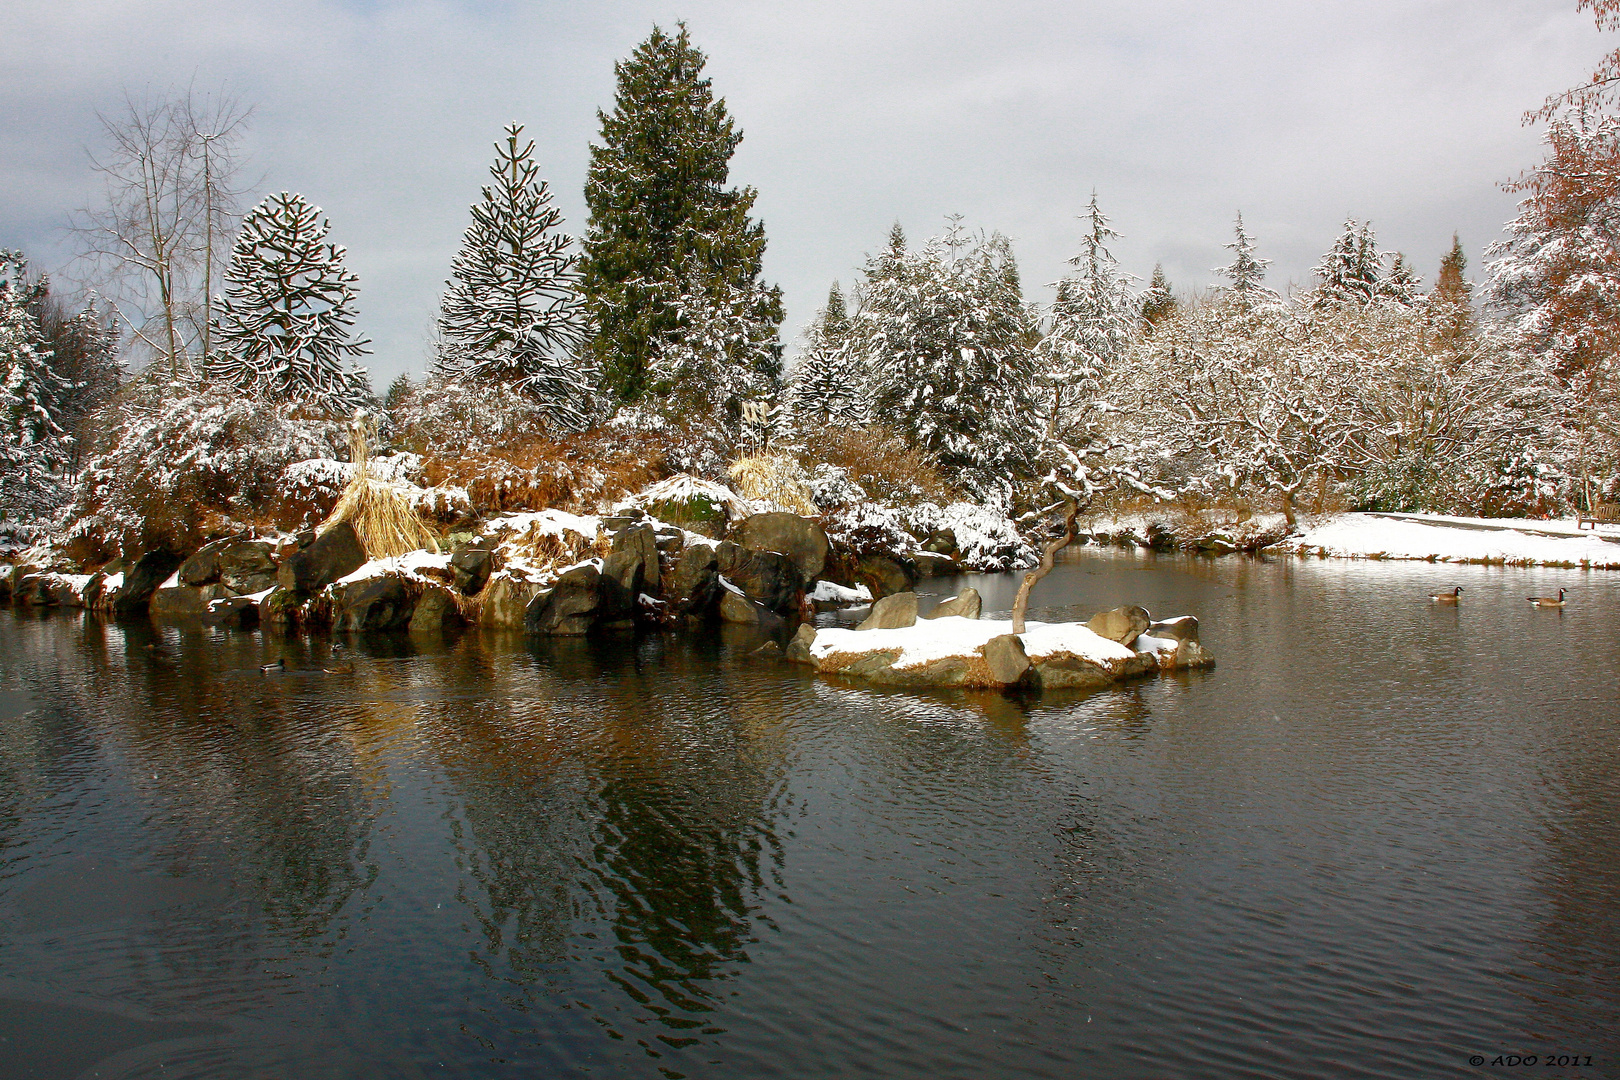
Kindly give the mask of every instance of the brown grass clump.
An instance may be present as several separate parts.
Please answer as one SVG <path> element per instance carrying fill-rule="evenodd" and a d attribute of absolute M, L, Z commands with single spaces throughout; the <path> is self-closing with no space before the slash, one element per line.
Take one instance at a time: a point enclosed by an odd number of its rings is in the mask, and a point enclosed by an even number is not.
<path fill-rule="evenodd" d="M 831 425 L 807 437 L 803 458 L 809 466 L 824 462 L 841 468 L 873 498 L 885 502 L 902 504 L 919 501 L 929 501 L 943 504 L 954 500 L 958 494 L 942 473 L 933 457 L 883 426 L 874 424 L 861 429 Z"/>
<path fill-rule="evenodd" d="M 475 507 L 494 512 L 547 509 L 592 509 L 600 502 L 635 491 L 672 473 L 661 439 L 653 432 L 599 428 L 557 440 L 538 435 L 514 440 L 496 450 L 468 453 L 428 447 L 423 466 L 429 484 L 462 487 Z"/>
<path fill-rule="evenodd" d="M 768 452 L 742 457 L 732 464 L 728 470 L 733 489 L 746 498 L 768 500 L 797 513 L 814 516 L 819 513 L 802 466 L 794 457 Z"/>
<path fill-rule="evenodd" d="M 439 552 L 436 535 L 420 517 L 413 506 L 393 484 L 372 478 L 369 467 L 369 449 L 370 425 L 357 420 L 350 429 L 351 459 L 356 469 L 355 476 L 344 489 L 336 505 L 318 531 L 323 532 L 346 520 L 353 526 L 368 556 L 373 559 L 399 556 L 418 549 Z"/>

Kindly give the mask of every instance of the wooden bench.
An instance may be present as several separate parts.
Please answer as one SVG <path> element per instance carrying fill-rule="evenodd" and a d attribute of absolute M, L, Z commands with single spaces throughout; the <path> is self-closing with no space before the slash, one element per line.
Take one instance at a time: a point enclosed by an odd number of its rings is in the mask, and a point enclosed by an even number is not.
<path fill-rule="evenodd" d="M 1620 503 L 1608 502 L 1601 502 L 1594 505 L 1589 513 L 1585 515 L 1577 515 L 1577 526 L 1578 530 L 1589 525 L 1595 530 L 1601 525 L 1611 525 L 1620 524 Z"/>

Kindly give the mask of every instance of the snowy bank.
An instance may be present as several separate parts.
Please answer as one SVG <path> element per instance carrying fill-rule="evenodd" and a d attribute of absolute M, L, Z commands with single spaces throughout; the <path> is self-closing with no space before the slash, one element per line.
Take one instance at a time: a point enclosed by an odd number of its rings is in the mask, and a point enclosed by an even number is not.
<path fill-rule="evenodd" d="M 1324 557 L 1407 560 L 1495 565 L 1577 567 L 1596 569 L 1620 569 L 1620 531 L 1610 528 L 1599 531 L 1577 529 L 1575 519 L 1557 520 L 1470 518 L 1425 514 L 1354 513 L 1335 516 L 1307 526 L 1302 533 L 1269 547 L 1266 551 Z"/>

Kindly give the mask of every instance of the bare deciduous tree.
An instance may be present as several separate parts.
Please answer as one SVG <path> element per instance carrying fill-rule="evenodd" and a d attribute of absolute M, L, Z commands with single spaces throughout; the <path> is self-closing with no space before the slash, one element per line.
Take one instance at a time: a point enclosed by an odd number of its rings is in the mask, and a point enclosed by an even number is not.
<path fill-rule="evenodd" d="M 250 111 L 228 95 L 199 95 L 190 89 L 159 101 L 126 95 L 121 111 L 98 115 L 109 145 L 100 155 L 91 154 L 92 168 L 104 178 L 103 197 L 76 216 L 75 225 L 90 272 L 130 331 L 130 342 L 145 347 L 176 376 L 190 371 L 193 350 L 207 351 L 216 265 L 215 250 L 228 244 L 236 220 L 242 166 L 241 143 Z"/>

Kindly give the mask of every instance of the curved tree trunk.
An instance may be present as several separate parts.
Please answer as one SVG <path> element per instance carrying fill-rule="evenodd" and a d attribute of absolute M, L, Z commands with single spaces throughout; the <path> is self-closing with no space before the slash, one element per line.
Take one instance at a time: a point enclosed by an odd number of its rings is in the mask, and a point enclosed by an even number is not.
<path fill-rule="evenodd" d="M 1056 554 L 1073 540 L 1079 507 L 1076 500 L 1066 496 L 1064 528 L 1062 535 L 1046 545 L 1040 564 L 1025 575 L 1015 599 L 1012 611 L 1012 631 L 1015 635 L 1024 633 L 1029 597 L 1033 586 L 1054 568 Z"/>

